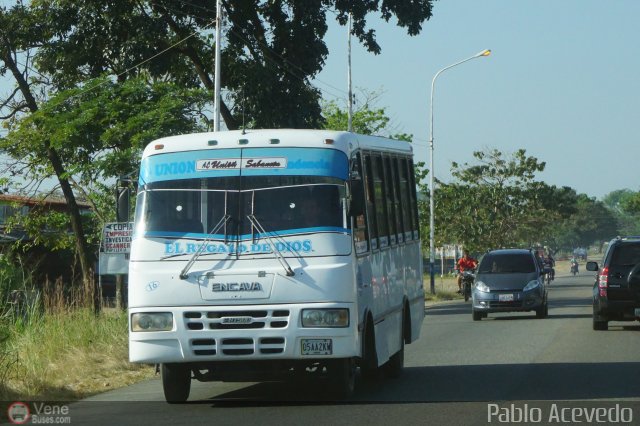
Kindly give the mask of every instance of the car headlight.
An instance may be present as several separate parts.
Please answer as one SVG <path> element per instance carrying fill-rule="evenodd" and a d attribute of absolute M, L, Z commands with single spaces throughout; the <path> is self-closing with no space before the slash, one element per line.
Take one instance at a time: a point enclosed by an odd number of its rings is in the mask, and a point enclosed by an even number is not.
<path fill-rule="evenodd" d="M 131 328 L 134 332 L 157 331 L 169 331 L 173 329 L 173 317 L 172 313 L 164 313 L 144 312 L 142 313 L 134 313 L 131 317 Z"/>
<path fill-rule="evenodd" d="M 327 309 L 302 309 L 302 327 L 349 327 L 349 310 L 345 308 L 337 309 L 333 308 Z"/>
<path fill-rule="evenodd" d="M 480 281 L 476 281 L 475 286 L 476 290 L 487 293 L 490 292 L 490 289 L 484 282 Z"/>
<path fill-rule="evenodd" d="M 537 280 L 532 280 L 524 287 L 523 291 L 528 291 L 532 290 L 536 288 L 540 285 L 540 282 Z"/>

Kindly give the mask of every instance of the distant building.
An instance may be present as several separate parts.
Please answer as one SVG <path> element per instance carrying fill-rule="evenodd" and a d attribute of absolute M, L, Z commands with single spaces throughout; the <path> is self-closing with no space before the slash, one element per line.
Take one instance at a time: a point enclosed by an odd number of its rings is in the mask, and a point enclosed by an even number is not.
<path fill-rule="evenodd" d="M 13 229 L 8 233 L 6 225 L 8 220 L 17 214 L 22 216 L 26 216 L 34 209 L 64 212 L 66 211 L 66 202 L 63 197 L 49 196 L 42 199 L 41 198 L 18 195 L 4 194 L 0 194 L 0 244 L 10 243 L 19 240 L 26 240 L 28 237 L 23 229 Z M 88 203 L 77 201 L 81 214 L 87 214 L 91 212 L 91 207 Z"/>

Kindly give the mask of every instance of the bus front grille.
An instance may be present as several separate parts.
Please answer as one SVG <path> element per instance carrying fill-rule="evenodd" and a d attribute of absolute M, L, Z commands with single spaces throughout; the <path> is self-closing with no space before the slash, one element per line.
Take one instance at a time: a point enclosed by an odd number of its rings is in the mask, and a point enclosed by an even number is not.
<path fill-rule="evenodd" d="M 290 310 L 277 310 L 224 310 L 216 311 L 212 310 L 202 311 L 190 311 L 184 312 L 183 317 L 185 328 L 192 331 L 225 330 L 260 329 L 286 328 L 289 324 L 290 320 Z"/>
<path fill-rule="evenodd" d="M 238 338 L 232 338 L 214 339 L 191 339 L 190 345 L 194 355 L 199 356 L 214 356 L 217 358 L 227 356 L 235 356 L 252 355 L 256 353 L 266 355 L 270 355 L 284 353 L 286 342 L 284 337 L 264 337 L 256 339 L 244 337 Z"/>

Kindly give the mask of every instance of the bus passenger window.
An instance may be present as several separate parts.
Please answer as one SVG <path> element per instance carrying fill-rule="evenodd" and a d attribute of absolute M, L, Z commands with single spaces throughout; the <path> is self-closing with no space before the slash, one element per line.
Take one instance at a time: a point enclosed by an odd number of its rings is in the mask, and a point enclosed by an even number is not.
<path fill-rule="evenodd" d="M 378 249 L 378 230 L 376 212 L 372 165 L 372 157 L 367 153 L 364 157 L 365 167 L 364 179 L 365 181 L 365 189 L 367 210 L 368 230 L 369 232 L 371 249 L 374 250 Z"/>
<path fill-rule="evenodd" d="M 353 232 L 355 248 L 357 254 L 365 253 L 369 251 L 369 236 L 367 227 L 366 214 L 365 208 L 367 204 L 365 194 L 366 190 L 366 182 L 362 168 L 361 157 L 360 153 L 357 153 L 351 160 L 351 170 L 357 175 L 360 180 L 362 188 L 362 191 L 356 192 L 352 192 L 351 196 L 354 197 L 358 196 L 362 198 L 355 201 L 364 207 L 358 214 L 354 216 L 354 228 Z"/>
<path fill-rule="evenodd" d="M 389 243 L 389 226 L 386 199 L 386 190 L 384 182 L 382 159 L 379 153 L 373 157 L 373 193 L 375 201 L 375 209 L 376 221 L 378 229 L 379 243 L 380 248 L 388 247 Z"/>

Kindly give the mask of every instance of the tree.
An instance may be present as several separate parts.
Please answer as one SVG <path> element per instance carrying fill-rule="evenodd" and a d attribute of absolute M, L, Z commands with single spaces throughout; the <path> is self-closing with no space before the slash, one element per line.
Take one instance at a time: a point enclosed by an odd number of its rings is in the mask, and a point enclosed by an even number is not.
<path fill-rule="evenodd" d="M 622 202 L 622 205 L 621 205 L 623 212 L 634 215 L 640 214 L 640 192 L 635 192 Z"/>
<path fill-rule="evenodd" d="M 0 148 L 16 159 L 14 172 L 35 180 L 41 180 L 55 173 L 61 186 L 66 183 L 75 202 L 78 192 L 94 205 L 95 211 L 101 222 L 113 220 L 113 189 L 107 182 L 135 170 L 143 147 L 149 142 L 158 137 L 198 130 L 198 115 L 207 94 L 198 89 L 182 89 L 170 83 L 147 84 L 143 79 L 132 79 L 120 84 L 107 79 L 89 81 L 86 88 L 63 91 L 55 95 L 32 113 L 13 120 L 11 131 L 5 138 L 0 139 Z M 29 215 L 21 224 L 36 237 L 35 241 L 53 249 L 68 249 L 67 220 L 50 212 L 43 215 Z M 88 223 L 80 218 L 79 224 L 72 225 L 76 252 L 80 261 L 84 281 L 91 280 L 91 267 L 101 227 L 96 223 Z M 49 149 L 56 152 L 62 172 L 55 170 L 49 159 Z M 49 234 L 46 239 L 38 234 L 44 225 L 58 230 L 58 236 Z"/>
<path fill-rule="evenodd" d="M 554 222 L 547 235 L 546 240 L 551 246 L 567 250 L 571 250 L 578 247 L 587 247 L 597 242 L 602 242 L 608 240 L 617 233 L 618 224 L 614 212 L 607 208 L 604 203 L 588 196 L 584 194 L 577 194 L 575 202 L 575 213 L 568 217 L 559 219 Z"/>
<path fill-rule="evenodd" d="M 328 13 L 344 26 L 349 12 L 353 15 L 353 33 L 369 51 L 376 54 L 381 51 L 374 30 L 367 28 L 367 14 L 378 11 L 384 20 L 397 19 L 397 25 L 407 29 L 409 36 L 421 32 L 423 22 L 431 17 L 433 0 L 416 0 L 408 3 L 404 0 L 345 1 L 341 0 L 282 0 L 267 2 L 256 0 L 222 0 L 226 23 L 222 59 L 222 87 L 227 91 L 221 113 L 228 129 L 236 129 L 244 122 L 253 127 L 317 127 L 321 125 L 320 92 L 310 81 L 323 67 L 328 51 L 324 39 L 327 29 Z M 201 86 L 213 92 L 213 41 L 211 31 L 216 17 L 213 2 L 202 0 L 143 0 L 135 2 L 120 0 L 105 2 L 101 0 L 41 0 L 33 2 L 33 13 L 52 36 L 38 51 L 37 60 L 41 72 L 51 76 L 55 86 L 68 88 L 80 82 L 107 73 L 123 79 L 142 70 L 157 78 L 168 78 L 182 86 Z"/>
<path fill-rule="evenodd" d="M 16 86 L 6 99 L 0 101 L 0 119 L 8 120 L 10 124 L 24 114 L 35 113 L 39 111 L 37 97 L 40 93 L 38 89 L 46 85 L 46 78 L 29 78 L 26 70 L 21 68 L 18 58 L 18 52 L 24 51 L 28 63 L 32 50 L 40 45 L 41 41 L 51 35 L 42 28 L 21 2 L 14 7 L 10 10 L 0 8 L 0 59 L 2 63 L 0 70 L 0 75 L 4 76 L 8 72 L 13 76 Z M 45 162 L 58 180 L 66 201 L 71 224 L 73 231 L 76 236 L 76 250 L 80 262 L 84 283 L 92 282 L 91 265 L 91 254 L 83 230 L 80 213 L 69 177 L 69 173 L 65 168 L 60 154 L 46 134 L 42 135 L 35 135 L 41 143 L 33 145 L 33 149 Z"/>
<path fill-rule="evenodd" d="M 620 189 L 611 192 L 603 197 L 603 203 L 613 214 L 617 222 L 618 226 L 616 234 L 623 235 L 636 235 L 640 234 L 640 202 L 638 201 L 640 197 L 640 192 L 635 192 L 629 189 Z"/>
<path fill-rule="evenodd" d="M 567 216 L 573 212 L 569 188 L 557 188 L 535 180 L 536 173 L 544 170 L 545 164 L 534 157 L 526 155 L 526 151 L 521 149 L 508 156 L 497 150 L 493 149 L 485 152 L 479 151 L 472 153 L 478 163 L 452 164 L 453 183 L 438 182 L 438 189 L 435 194 L 436 228 L 436 244 L 453 243 L 461 244 L 473 251 L 484 251 L 491 248 L 529 246 L 537 243 L 544 234 L 543 230 L 549 222 L 549 217 L 560 217 Z"/>
<path fill-rule="evenodd" d="M 624 205 L 629 199 L 633 197 L 634 191 L 627 189 L 622 189 L 618 190 L 615 190 L 611 192 L 604 196 L 602 201 L 608 208 L 616 212 L 620 213 L 624 211 Z"/>

